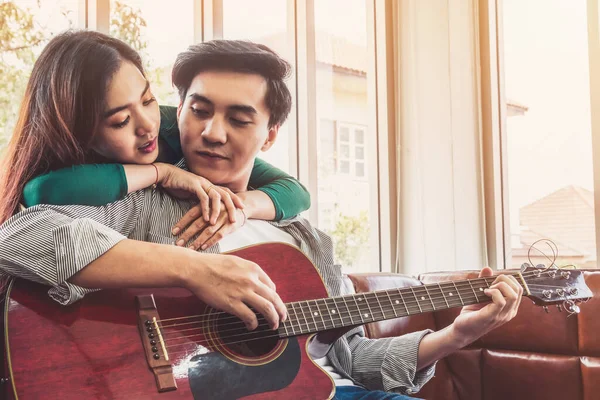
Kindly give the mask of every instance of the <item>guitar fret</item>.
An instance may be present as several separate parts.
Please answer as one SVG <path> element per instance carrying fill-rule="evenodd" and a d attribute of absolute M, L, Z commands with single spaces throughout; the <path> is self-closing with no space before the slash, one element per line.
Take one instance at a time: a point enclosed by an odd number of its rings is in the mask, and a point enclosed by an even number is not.
<path fill-rule="evenodd" d="M 439 286 L 440 291 L 442 294 L 444 300 L 446 304 L 447 308 L 450 308 L 450 306 L 443 291 L 443 289 L 440 283 L 438 283 L 438 288 Z"/>
<path fill-rule="evenodd" d="M 361 311 L 358 301 L 357 303 L 356 295 L 354 295 L 352 296 L 357 307 L 358 315 L 360 316 L 362 324 L 363 322 L 364 324 L 364 320 L 362 314 L 362 309 Z"/>
<path fill-rule="evenodd" d="M 368 318 L 370 314 L 371 321 L 374 321 L 375 319 L 371 308 L 369 303 L 369 299 L 367 297 L 365 293 L 365 296 L 363 296 L 365 299 L 366 304 L 369 310 L 369 314 L 365 316 Z"/>
<path fill-rule="evenodd" d="M 308 324 L 308 319 L 307 319 L 302 306 L 300 302 L 298 305 L 300 309 L 303 316 L 304 321 L 306 325 L 307 332 L 310 332 L 310 328 Z"/>
<path fill-rule="evenodd" d="M 407 306 L 401 291 L 402 290 L 398 288 L 397 290 L 399 295 L 400 295 L 401 300 L 406 310 L 408 316 L 409 314 L 410 316 L 410 312 Z"/>
<path fill-rule="evenodd" d="M 434 312 L 436 309 L 436 308 L 430 293 L 427 287 L 427 285 L 425 285 L 423 286 L 432 305 Z"/>
<path fill-rule="evenodd" d="M 319 314 L 320 317 L 322 321 L 324 330 L 325 329 L 328 329 L 324 319 L 323 317 L 323 313 L 319 304 L 317 300 L 314 300 L 315 303 L 317 307 Z"/>
<path fill-rule="evenodd" d="M 311 316 L 313 323 L 315 327 L 315 331 L 318 332 L 319 330 L 318 326 L 317 325 L 312 311 L 310 307 L 310 305 L 308 301 L 305 301 L 306 304 L 308 308 L 308 310 Z"/>
<path fill-rule="evenodd" d="M 473 292 L 475 296 L 476 302 L 479 302 L 479 299 L 475 290 L 473 287 L 471 280 L 467 280 L 468 284 L 469 282 L 470 287 Z"/>
<path fill-rule="evenodd" d="M 299 319 L 294 306 L 294 303 L 290 303 L 291 306 L 295 316 L 295 320 L 299 322 Z M 292 325 L 291 323 L 292 330 L 294 335 L 296 335 L 296 334 L 293 323 Z M 300 332 L 302 331 L 301 326 L 299 326 Z"/>
<path fill-rule="evenodd" d="M 287 321 L 286 319 L 286 321 L 282 323 L 283 328 L 285 329 L 285 333 L 286 337 L 289 337 L 290 336 L 287 328 L 287 325 L 289 321 L 289 317 Z"/>
<path fill-rule="evenodd" d="M 342 327 L 345 326 L 342 313 L 340 311 L 335 298 L 334 296 L 333 301 L 334 305 L 337 312 L 337 314 L 340 319 L 341 325 Z"/>
<path fill-rule="evenodd" d="M 385 312 L 383 308 L 379 299 L 379 297 L 377 293 L 374 294 L 374 295 L 378 303 L 382 313 L 382 317 L 385 319 L 386 319 Z"/>
<path fill-rule="evenodd" d="M 460 301 L 463 307 L 465 304 L 460 293 L 460 291 L 457 287 L 455 282 L 453 280 L 452 283 L 454 286 L 456 290 L 459 297 Z"/>
<path fill-rule="evenodd" d="M 422 313 L 423 311 L 419 302 L 419 300 L 413 288 L 414 287 L 409 287 L 409 288 L 412 292 L 414 297 L 415 297 L 416 302 L 420 312 Z"/>
<path fill-rule="evenodd" d="M 352 313 L 346 301 L 345 296 L 343 296 L 341 297 L 344 303 L 346 308 L 348 311 L 350 319 L 352 325 L 354 325 L 354 322 L 352 317 Z"/>
<path fill-rule="evenodd" d="M 398 317 L 395 307 L 389 293 L 390 292 L 386 290 L 385 292 L 389 300 L 391 306 L 394 313 L 395 317 Z"/>

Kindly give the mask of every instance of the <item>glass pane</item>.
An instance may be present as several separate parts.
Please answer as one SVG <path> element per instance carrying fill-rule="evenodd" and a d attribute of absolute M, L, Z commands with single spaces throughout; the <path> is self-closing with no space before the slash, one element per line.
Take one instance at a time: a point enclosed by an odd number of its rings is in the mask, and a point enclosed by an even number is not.
<path fill-rule="evenodd" d="M 360 162 L 356 162 L 355 165 L 355 173 L 357 177 L 364 177 L 365 175 L 365 167 L 364 163 Z"/>
<path fill-rule="evenodd" d="M 346 127 L 341 127 L 340 130 L 340 142 L 349 142 L 349 129 Z"/>
<path fill-rule="evenodd" d="M 539 0 L 535 1 L 504 0 L 503 12 L 505 80 L 507 121 L 505 135 L 508 151 L 508 184 L 512 258 L 512 266 L 518 266 L 528 261 L 527 252 L 536 240 L 544 238 L 552 240 L 558 247 L 558 265 L 574 264 L 580 267 L 597 267 L 596 255 L 591 130 L 586 1 Z M 548 264 L 547 258 L 537 251 L 532 251 L 532 262 Z M 545 244 L 535 247 L 552 257 L 550 249 Z"/>
<path fill-rule="evenodd" d="M 294 66 L 295 50 L 293 35 L 288 29 L 287 24 L 288 14 L 286 1 L 278 0 L 254 0 L 250 9 L 248 7 L 248 0 L 223 0 L 223 38 L 228 39 L 234 39 L 249 40 L 267 45 Z M 266 152 L 258 156 L 287 172 L 290 172 L 290 153 L 289 146 L 293 145 L 289 139 L 289 123 L 287 122 L 280 127 L 278 137 L 273 147 Z M 295 99 L 293 99 L 292 110 L 295 109 Z M 288 80 L 288 85 L 291 89 L 292 82 Z"/>
<path fill-rule="evenodd" d="M 340 157 L 343 158 L 349 158 L 350 156 L 350 149 L 349 145 L 340 145 Z"/>
<path fill-rule="evenodd" d="M 333 236 L 335 247 L 335 255 L 346 271 L 378 271 L 378 243 L 370 240 L 370 232 L 376 230 L 377 221 L 370 221 L 371 210 L 378 204 L 371 204 L 369 193 L 378 189 L 376 179 L 356 179 L 356 168 L 365 177 L 366 170 L 363 165 L 355 168 L 354 161 L 347 162 L 344 157 L 353 157 L 355 150 L 344 145 L 364 140 L 356 126 L 364 126 L 365 131 L 375 136 L 375 127 L 369 125 L 369 116 L 375 106 L 367 100 L 368 82 L 376 77 L 367 74 L 368 59 L 375 56 L 367 51 L 367 32 L 374 27 L 367 24 L 366 2 L 362 0 L 331 0 L 327 1 L 315 1 L 315 18 L 316 78 L 317 90 L 316 101 L 317 117 L 319 121 L 317 158 L 319 162 L 318 179 L 318 226 Z M 333 153 L 327 143 L 329 132 L 323 132 L 322 120 L 335 121 L 337 128 L 337 148 L 340 154 Z M 338 156 L 338 169 L 333 171 L 322 167 L 327 161 Z M 363 154 L 374 162 L 377 154 Z"/>
<path fill-rule="evenodd" d="M 355 149 L 355 158 L 358 160 L 364 160 L 364 147 L 360 146 L 356 146 Z"/>
<path fill-rule="evenodd" d="M 340 173 L 345 174 L 349 174 L 350 168 L 350 162 L 346 160 L 341 160 L 339 166 L 340 164 Z"/>
<path fill-rule="evenodd" d="M 170 0 L 168 8 L 159 2 L 151 2 L 140 0 L 110 0 L 110 34 L 126 42 L 137 50 L 142 57 L 148 78 L 152 85 L 152 89 L 160 104 L 167 105 L 178 105 L 180 99 L 171 84 L 171 73 L 173 64 L 178 53 L 184 50 L 193 43 L 193 0 Z"/>
<path fill-rule="evenodd" d="M 362 130 L 355 130 L 355 142 L 358 144 L 363 144 L 364 142 L 364 131 Z"/>
<path fill-rule="evenodd" d="M 52 2 L 40 2 L 36 0 L 20 0 L 16 1 L 0 1 L 0 152 L 3 151 L 12 134 L 20 106 L 21 100 L 34 63 L 44 47 L 55 34 L 70 28 L 78 28 L 77 24 L 79 9 L 79 0 L 59 0 Z"/>

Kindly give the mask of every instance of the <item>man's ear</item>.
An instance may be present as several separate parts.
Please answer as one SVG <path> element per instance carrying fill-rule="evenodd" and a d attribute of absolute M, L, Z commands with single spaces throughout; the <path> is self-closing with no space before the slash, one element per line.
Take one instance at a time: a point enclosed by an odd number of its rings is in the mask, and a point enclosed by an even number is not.
<path fill-rule="evenodd" d="M 183 102 L 180 102 L 177 108 L 177 121 L 179 121 L 181 110 L 182 112 Z"/>
<path fill-rule="evenodd" d="M 277 137 L 280 126 L 281 125 L 277 124 L 270 128 L 269 129 L 268 136 L 260 150 L 263 151 L 263 152 L 269 150 L 273 145 Z"/>

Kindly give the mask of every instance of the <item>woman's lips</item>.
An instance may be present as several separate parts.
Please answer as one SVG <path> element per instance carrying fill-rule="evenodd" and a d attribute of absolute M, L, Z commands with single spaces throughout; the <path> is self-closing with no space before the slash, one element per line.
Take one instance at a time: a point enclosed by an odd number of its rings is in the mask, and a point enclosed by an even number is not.
<path fill-rule="evenodd" d="M 156 149 L 157 145 L 157 138 L 155 138 L 149 142 L 138 148 L 141 152 L 147 153 L 151 153 Z"/>

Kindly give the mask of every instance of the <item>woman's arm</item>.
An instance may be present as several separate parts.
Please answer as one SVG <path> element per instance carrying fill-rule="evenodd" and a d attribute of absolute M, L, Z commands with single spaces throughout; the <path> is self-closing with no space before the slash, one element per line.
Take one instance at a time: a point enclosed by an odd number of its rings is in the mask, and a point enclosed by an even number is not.
<path fill-rule="evenodd" d="M 259 191 L 268 196 L 274 206 L 269 210 L 265 208 L 267 204 L 264 196 L 257 196 L 246 192 L 245 196 L 256 196 L 251 198 L 261 206 L 261 211 L 256 211 L 257 215 L 270 215 L 275 214 L 273 220 L 280 220 L 292 217 L 310 208 L 310 193 L 299 181 L 277 168 L 264 161 L 257 158 L 251 174 L 249 186 Z M 256 216 L 252 218 L 264 219 Z"/>
<path fill-rule="evenodd" d="M 53 171 L 34 178 L 26 184 L 23 194 L 25 206 L 29 207 L 41 204 L 68 205 L 72 204 L 96 206 L 108 204 L 121 199 L 128 194 L 148 187 L 167 176 L 167 166 L 141 165 L 102 164 L 84 164 Z"/>
<path fill-rule="evenodd" d="M 90 164 L 75 166 L 54 171 L 35 177 L 25 185 L 23 193 L 24 204 L 29 207 L 41 204 L 50 204 L 59 205 L 74 204 L 98 206 L 103 205 L 119 200 L 128 194 L 128 183 L 125 168 L 119 164 Z M 150 179 L 150 172 L 155 173 L 153 166 L 138 166 L 147 168 L 146 179 Z"/>

